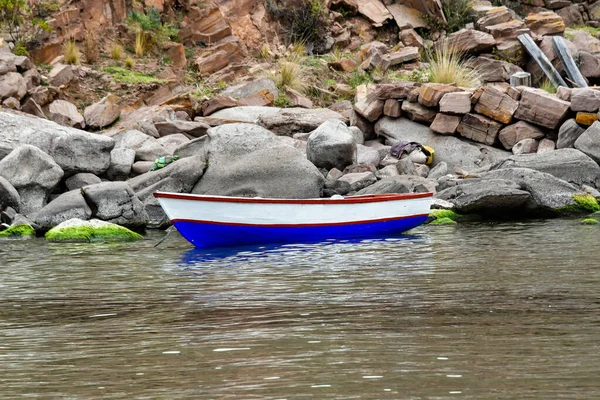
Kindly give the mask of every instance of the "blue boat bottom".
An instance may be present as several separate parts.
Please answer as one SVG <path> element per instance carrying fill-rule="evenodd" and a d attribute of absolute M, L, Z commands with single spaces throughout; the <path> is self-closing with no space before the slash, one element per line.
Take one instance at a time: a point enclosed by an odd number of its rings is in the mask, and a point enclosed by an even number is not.
<path fill-rule="evenodd" d="M 227 247 L 251 244 L 282 243 L 292 243 L 313 242 L 322 240 L 364 237 L 372 237 L 391 236 L 399 234 L 422 224 L 426 221 L 427 216 L 416 216 L 400 219 L 374 222 L 328 226 L 267 227 L 261 226 L 228 225 L 186 221 L 177 221 L 173 223 L 183 237 L 196 246 L 201 248 L 216 247 Z"/>

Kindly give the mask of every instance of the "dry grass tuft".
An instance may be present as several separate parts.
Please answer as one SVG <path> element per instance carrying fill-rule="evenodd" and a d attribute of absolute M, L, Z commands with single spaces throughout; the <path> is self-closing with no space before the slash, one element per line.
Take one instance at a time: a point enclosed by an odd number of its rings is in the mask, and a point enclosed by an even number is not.
<path fill-rule="evenodd" d="M 131 69 L 134 67 L 135 63 L 135 62 L 132 57 L 127 57 L 124 62 L 126 68 Z"/>
<path fill-rule="evenodd" d="M 64 56 L 66 64 L 79 64 L 81 56 L 79 49 L 73 39 L 67 41 L 64 45 Z"/>
<path fill-rule="evenodd" d="M 146 51 L 148 44 L 147 40 L 146 39 L 146 34 L 142 31 L 140 31 L 136 33 L 135 44 L 135 52 L 138 57 L 139 57 L 143 56 Z"/>
<path fill-rule="evenodd" d="M 547 78 L 540 82 L 539 87 L 541 89 L 551 94 L 557 93 L 557 87 Z"/>
<path fill-rule="evenodd" d="M 482 74 L 476 69 L 469 67 L 467 60 L 463 54 L 448 46 L 448 43 L 445 41 L 426 53 L 428 65 L 424 71 L 428 73 L 429 82 L 450 84 L 453 83 L 460 87 L 472 88 L 480 85 L 482 80 Z"/>
<path fill-rule="evenodd" d="M 286 88 L 290 88 L 298 90 L 303 90 L 305 86 L 303 82 L 303 74 L 302 67 L 298 63 L 287 61 L 283 61 L 279 63 L 279 67 L 278 71 L 267 74 L 272 78 L 278 87 L 282 90 Z"/>
<path fill-rule="evenodd" d="M 110 54 L 112 59 L 116 60 L 120 60 L 122 56 L 124 51 L 123 47 L 119 44 L 115 42 L 113 42 L 110 49 Z"/>
<path fill-rule="evenodd" d="M 267 60 L 271 58 L 271 51 L 270 47 L 268 43 L 264 43 L 261 47 L 257 55 L 259 59 L 265 59 Z"/>

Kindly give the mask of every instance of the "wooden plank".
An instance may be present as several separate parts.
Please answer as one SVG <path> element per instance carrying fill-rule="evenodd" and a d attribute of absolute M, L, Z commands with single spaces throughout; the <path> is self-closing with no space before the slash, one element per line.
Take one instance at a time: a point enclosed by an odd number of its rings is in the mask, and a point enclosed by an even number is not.
<path fill-rule="evenodd" d="M 561 86 L 568 87 L 566 83 L 543 52 L 539 48 L 535 43 L 529 34 L 523 34 L 518 36 L 518 39 L 522 44 L 530 55 L 537 63 L 553 85 L 557 87 Z"/>
<path fill-rule="evenodd" d="M 587 83 L 585 79 L 576 65 L 567 48 L 563 38 L 559 36 L 553 36 L 553 45 L 556 52 L 567 74 L 567 75 L 574 84 L 582 88 L 588 87 Z"/>

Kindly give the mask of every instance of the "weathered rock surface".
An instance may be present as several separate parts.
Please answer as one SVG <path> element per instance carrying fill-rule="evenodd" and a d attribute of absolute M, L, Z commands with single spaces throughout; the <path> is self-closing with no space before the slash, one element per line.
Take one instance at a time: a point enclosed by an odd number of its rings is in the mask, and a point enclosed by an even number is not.
<path fill-rule="evenodd" d="M 550 35 L 564 32 L 565 28 L 565 25 L 561 17 L 552 11 L 545 11 L 535 14 L 530 14 L 523 20 L 529 29 L 530 28 L 532 32 L 540 36 L 546 35 Z"/>
<path fill-rule="evenodd" d="M 4 178 L 5 177 L 0 176 L 0 209 L 3 209 L 7 207 L 11 207 L 18 212 L 20 207 L 20 196 L 18 192 L 10 182 Z"/>
<path fill-rule="evenodd" d="M 358 191 L 371 185 L 378 181 L 376 177 L 373 172 L 358 172 L 354 173 L 350 173 L 346 174 L 338 180 L 349 183 L 351 191 Z"/>
<path fill-rule="evenodd" d="M 111 94 L 100 100 L 100 101 L 85 108 L 84 112 L 85 124 L 92 129 L 102 129 L 114 123 L 120 117 L 120 108 L 117 102 L 117 96 Z"/>
<path fill-rule="evenodd" d="M 464 115 L 457 129 L 461 136 L 490 146 L 494 144 L 497 138 L 502 125 L 499 123 L 483 116 L 469 113 Z"/>
<path fill-rule="evenodd" d="M 556 129 L 564 119 L 570 107 L 570 103 L 559 99 L 556 97 L 543 93 L 539 90 L 533 89 L 525 89 L 522 93 L 518 109 L 516 111 L 514 117 L 518 119 L 522 120 L 551 129 Z"/>
<path fill-rule="evenodd" d="M 277 135 L 286 136 L 291 136 L 295 133 L 302 132 L 309 132 L 314 130 L 327 120 L 338 120 L 343 121 L 344 117 L 340 114 L 334 111 L 327 109 L 313 109 L 309 110 L 301 108 L 280 109 L 277 113 L 269 115 L 265 114 L 261 114 L 258 119 L 258 124 L 264 127 Z"/>
<path fill-rule="evenodd" d="M 147 215 L 143 205 L 128 184 L 124 182 L 103 182 L 98 184 L 87 186 L 81 189 L 84 196 L 88 204 L 93 204 L 94 208 L 92 217 L 105 221 L 128 227 L 139 228 L 145 227 L 147 223 Z"/>
<path fill-rule="evenodd" d="M 134 159 L 145 161 L 153 161 L 158 158 L 167 154 L 167 152 L 159 143 L 156 139 L 141 132 L 136 130 L 128 130 L 117 134 L 113 138 L 115 141 L 115 148 L 124 148 L 134 150 L 136 155 Z"/>
<path fill-rule="evenodd" d="M 573 148 L 576 141 L 585 131 L 585 129 L 578 125 L 574 119 L 569 119 L 562 124 L 559 130 L 557 143 L 556 145 L 557 149 L 568 148 Z"/>
<path fill-rule="evenodd" d="M 573 195 L 582 192 L 573 185 L 550 174 L 526 168 L 507 168 L 488 172 L 482 177 L 485 179 L 501 179 L 511 181 L 519 185 L 521 189 L 531 193 L 531 199 L 523 206 L 527 209 L 540 212 L 551 211 L 576 204 L 573 199 Z"/>
<path fill-rule="evenodd" d="M 494 120 L 508 125 L 512 120 L 512 118 L 519 105 L 519 103 L 495 87 L 493 86 L 488 86 L 484 90 L 475 106 L 475 111 L 489 117 Z"/>
<path fill-rule="evenodd" d="M 35 223 L 39 225 L 42 230 L 46 230 L 58 225 L 63 222 L 75 218 L 83 220 L 88 220 L 92 218 L 92 210 L 88 205 L 81 189 L 75 189 L 62 194 L 44 207 L 35 216 Z"/>
<path fill-rule="evenodd" d="M 588 185 L 596 188 L 600 187 L 600 167 L 588 156 L 579 150 L 573 149 L 560 149 L 555 151 L 543 153 L 516 155 L 495 164 L 491 169 L 520 168 L 527 168 L 547 173 L 577 186 Z"/>
<path fill-rule="evenodd" d="M 481 71 L 483 82 L 508 82 L 512 74 L 519 72 L 523 72 L 522 68 L 508 62 L 492 58 L 488 56 L 481 56 L 469 61 L 469 65 Z"/>
<path fill-rule="evenodd" d="M 581 134 L 574 144 L 574 148 L 582 152 L 591 158 L 598 163 L 600 163 L 600 122 L 596 121 L 584 132 Z"/>
<path fill-rule="evenodd" d="M 536 153 L 538 148 L 538 143 L 535 139 L 527 138 L 520 141 L 513 146 L 512 151 L 514 155 L 523 154 Z"/>
<path fill-rule="evenodd" d="M 161 137 L 169 135 L 177 134 L 181 133 L 186 134 L 193 137 L 200 137 L 206 134 L 207 130 L 211 127 L 207 124 L 202 122 L 192 121 L 171 120 L 167 121 L 156 122 L 154 125 L 158 132 Z"/>
<path fill-rule="evenodd" d="M 510 157 L 511 153 L 481 144 L 463 141 L 455 137 L 437 135 L 428 128 L 420 124 L 404 119 L 399 119 L 383 118 L 376 125 L 377 134 L 385 137 L 392 141 L 415 141 L 432 147 L 436 150 L 432 167 L 441 162 L 446 162 L 449 168 L 459 167 L 468 171 L 476 169 L 492 164 Z"/>
<path fill-rule="evenodd" d="M 431 124 L 434 120 L 437 114 L 435 110 L 422 106 L 421 104 L 404 101 L 402 104 L 402 111 L 412 120 L 418 122 L 422 122 L 426 124 Z"/>
<path fill-rule="evenodd" d="M 255 125 L 243 124 L 231 124 L 212 128 L 208 132 L 208 140 L 203 144 L 208 158 L 208 168 L 191 193 L 236 196 L 254 196 L 278 198 L 319 198 L 324 182 L 323 176 L 302 152 L 292 147 L 280 138 L 265 129 Z"/>
<path fill-rule="evenodd" d="M 307 146 L 307 157 L 313 164 L 319 168 L 324 168 L 328 170 L 332 168 L 336 168 L 343 171 L 345 167 L 354 163 L 356 159 L 356 144 L 351 131 L 343 122 L 335 120 L 331 120 L 325 122 L 312 132 L 308 139 Z"/>
<path fill-rule="evenodd" d="M 20 197 L 20 201 L 19 210 L 21 214 L 28 215 L 39 210 L 45 205 L 52 190 L 58 185 L 64 174 L 63 170 L 54 161 L 50 156 L 42 151 L 38 148 L 30 145 L 21 145 L 0 161 L 0 176 L 4 177 L 17 191 Z"/>
<path fill-rule="evenodd" d="M 493 36 L 487 33 L 471 29 L 463 29 L 450 35 L 448 41 L 448 45 L 460 53 L 480 53 L 488 51 L 492 49 L 496 42 Z"/>
<path fill-rule="evenodd" d="M 454 85 L 434 83 L 427 83 L 422 85 L 420 91 L 418 99 L 418 103 L 426 107 L 438 107 L 441 100 L 446 94 L 454 92 L 459 92 L 463 90 Z"/>
<path fill-rule="evenodd" d="M 66 126 L 82 129 L 85 127 L 85 122 L 84 118 L 78 111 L 75 105 L 69 102 L 62 100 L 55 100 L 50 104 L 49 109 L 49 118 L 53 121 L 61 125 Z"/>
<path fill-rule="evenodd" d="M 524 121 L 520 121 L 502 129 L 498 136 L 499 140 L 505 149 L 509 150 L 512 149 L 515 144 L 525 139 L 541 139 L 546 135 L 537 127 Z"/>
<path fill-rule="evenodd" d="M 204 155 L 198 155 L 181 159 L 161 169 L 154 171 L 150 171 L 127 181 L 138 197 L 143 204 L 148 216 L 148 226 L 152 228 L 163 227 L 169 224 L 169 220 L 157 200 L 153 195 L 154 192 L 159 191 L 179 193 L 190 193 L 202 176 L 206 168 L 206 159 Z"/>
<path fill-rule="evenodd" d="M 440 112 L 444 113 L 453 114 L 463 114 L 470 113 L 472 108 L 472 104 L 471 99 L 472 94 L 468 92 L 455 92 L 444 94 L 439 103 Z"/>
<path fill-rule="evenodd" d="M 600 108 L 600 90 L 597 90 L 589 88 L 574 88 L 571 92 L 571 110 L 577 112 L 597 112 Z"/>
<path fill-rule="evenodd" d="M 526 191 L 521 189 L 519 185 L 506 179 L 491 179 L 487 180 L 475 179 L 470 179 L 459 185 L 443 190 L 435 195 L 436 198 L 449 201 L 454 205 L 454 210 L 459 213 L 495 214 L 499 214 L 506 211 L 520 208 L 531 199 L 531 195 Z"/>
<path fill-rule="evenodd" d="M 431 130 L 439 134 L 446 135 L 453 135 L 456 131 L 462 119 L 460 115 L 453 115 L 445 114 L 440 112 L 436 116 L 433 122 L 430 126 Z"/>
<path fill-rule="evenodd" d="M 27 84 L 22 75 L 16 72 L 10 72 L 0 77 L 0 100 L 3 100 L 12 97 L 19 99 L 19 100 L 23 98 L 27 92 Z"/>
<path fill-rule="evenodd" d="M 247 82 L 243 82 L 236 85 L 231 86 L 225 89 L 220 95 L 223 96 L 230 97 L 235 99 L 239 99 L 253 95 L 260 92 L 264 90 L 268 90 L 276 99 L 279 95 L 279 91 L 273 80 L 267 77 L 255 80 Z"/>
<path fill-rule="evenodd" d="M 111 163 L 108 169 L 105 174 L 108 179 L 112 181 L 116 181 L 125 180 L 130 176 L 131 168 L 135 160 L 136 153 L 134 150 L 125 148 L 116 148 L 111 151 Z"/>
<path fill-rule="evenodd" d="M 50 85 L 56 87 L 60 87 L 60 86 L 69 84 L 73 80 L 75 79 L 75 75 L 73 74 L 72 67 L 69 65 L 60 64 L 56 64 L 50 72 L 48 76 Z"/>
<path fill-rule="evenodd" d="M 69 191 L 82 188 L 82 187 L 94 184 L 100 183 L 102 180 L 97 176 L 93 174 L 89 173 L 78 173 L 71 176 L 65 180 L 65 185 Z"/>

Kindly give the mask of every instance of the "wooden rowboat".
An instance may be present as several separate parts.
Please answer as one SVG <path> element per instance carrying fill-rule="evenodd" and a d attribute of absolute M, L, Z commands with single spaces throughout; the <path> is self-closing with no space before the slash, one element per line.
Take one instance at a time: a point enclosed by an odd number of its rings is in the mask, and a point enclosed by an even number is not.
<path fill-rule="evenodd" d="M 170 220 L 182 235 L 196 247 L 215 247 L 270 243 L 293 243 L 312 242 L 321 240 L 388 236 L 401 233 L 424 223 L 428 216 L 433 193 L 368 195 L 322 199 L 285 199 L 245 198 L 156 192 L 154 194 Z"/>

